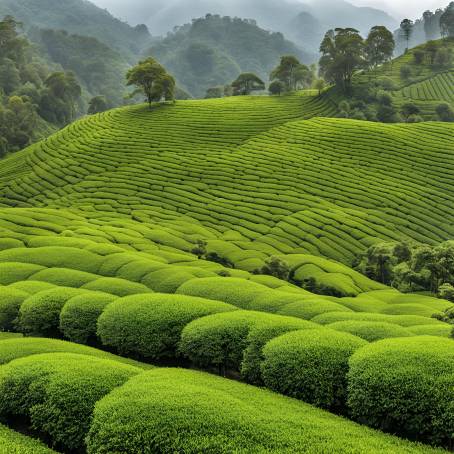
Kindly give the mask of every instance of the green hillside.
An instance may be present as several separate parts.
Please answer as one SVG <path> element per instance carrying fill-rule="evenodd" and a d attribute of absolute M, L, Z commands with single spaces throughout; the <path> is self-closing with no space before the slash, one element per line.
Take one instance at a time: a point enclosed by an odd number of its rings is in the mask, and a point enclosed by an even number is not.
<path fill-rule="evenodd" d="M 58 451 L 95 453 L 116 452 L 251 452 L 420 453 L 441 452 L 361 426 L 345 418 L 409 439 L 447 448 L 452 442 L 452 386 L 454 351 L 449 324 L 432 317 L 454 307 L 449 301 L 421 295 L 403 294 L 370 279 L 350 268 L 356 255 L 379 241 L 406 240 L 434 244 L 452 238 L 454 225 L 450 208 L 453 200 L 454 124 L 435 122 L 393 125 L 329 118 L 338 112 L 329 95 L 319 96 L 310 91 L 279 97 L 238 97 L 121 108 L 81 119 L 48 138 L 0 162 L 0 419 L 10 425 L 20 417 Z M 293 279 L 281 279 L 263 271 L 271 258 L 287 261 Z M 214 374 L 244 380 L 241 384 Z"/>
<path fill-rule="evenodd" d="M 414 103 L 420 108 L 423 119 L 428 120 L 436 119 L 435 110 L 440 103 L 454 104 L 454 41 L 451 37 L 446 39 L 434 41 L 415 47 L 405 54 L 384 65 L 377 70 L 356 76 L 355 80 L 356 90 L 361 91 L 366 86 L 384 77 L 394 85 L 388 88 L 392 94 L 395 105 L 399 110 L 404 103 Z"/>

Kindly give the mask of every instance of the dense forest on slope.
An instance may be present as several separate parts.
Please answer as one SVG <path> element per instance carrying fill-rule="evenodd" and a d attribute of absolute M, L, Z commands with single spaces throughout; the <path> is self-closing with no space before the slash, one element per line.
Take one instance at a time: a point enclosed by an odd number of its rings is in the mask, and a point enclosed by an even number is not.
<path fill-rule="evenodd" d="M 32 28 L 64 30 L 71 34 L 93 37 L 120 53 L 134 63 L 137 55 L 149 44 L 151 37 L 146 27 L 142 26 L 133 27 L 115 18 L 108 12 L 97 7 L 93 3 L 83 0 L 0 0 L 0 17 L 11 15 L 24 24 L 26 30 Z"/>
<path fill-rule="evenodd" d="M 230 83 L 242 72 L 254 72 L 267 81 L 269 74 L 278 61 L 280 56 L 289 54 L 299 57 L 303 62 L 312 63 L 316 61 L 316 55 L 305 52 L 289 41 L 280 33 L 274 33 L 266 31 L 258 27 L 255 21 L 214 15 L 207 15 L 206 17 L 194 20 L 190 23 L 178 28 L 171 34 L 151 48 L 148 52 L 159 60 L 194 97 L 202 97 L 207 89 L 214 86 Z"/>

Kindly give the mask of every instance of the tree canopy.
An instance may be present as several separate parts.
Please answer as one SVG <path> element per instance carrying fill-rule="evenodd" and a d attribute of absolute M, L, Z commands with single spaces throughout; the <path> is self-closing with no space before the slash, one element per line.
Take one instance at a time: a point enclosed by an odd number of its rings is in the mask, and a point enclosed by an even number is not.
<path fill-rule="evenodd" d="M 157 102 L 163 100 L 170 101 L 174 99 L 175 87 L 175 80 L 172 76 L 168 74 L 164 67 L 157 62 L 157 61 L 150 57 L 145 60 L 141 61 L 134 67 L 127 72 L 127 85 L 137 87 L 133 94 L 141 92 L 144 94 L 148 103 L 151 107 L 152 102 Z"/>
<path fill-rule="evenodd" d="M 252 73 L 244 73 L 239 75 L 237 79 L 232 83 L 233 93 L 235 95 L 248 95 L 255 91 L 260 91 L 265 89 L 265 84 L 256 74 Z"/>
<path fill-rule="evenodd" d="M 313 78 L 313 74 L 310 68 L 300 62 L 297 57 L 291 55 L 281 56 L 279 65 L 271 72 L 270 79 L 272 82 L 279 81 L 284 85 L 286 91 L 294 91 L 298 89 L 307 87 L 311 85 Z"/>

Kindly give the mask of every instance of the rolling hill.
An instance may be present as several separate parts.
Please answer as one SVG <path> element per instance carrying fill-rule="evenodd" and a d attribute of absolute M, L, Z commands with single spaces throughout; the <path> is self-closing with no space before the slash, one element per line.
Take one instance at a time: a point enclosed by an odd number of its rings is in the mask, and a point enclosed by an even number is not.
<path fill-rule="evenodd" d="M 11 426 L 18 417 L 29 435 L 33 427 L 56 451 L 97 453 L 114 452 L 246 452 L 427 453 L 444 451 L 397 438 L 349 420 L 432 445 L 448 447 L 452 441 L 452 387 L 454 347 L 450 338 L 452 326 L 433 317 L 454 306 L 451 302 L 423 295 L 404 294 L 371 280 L 350 268 L 355 255 L 384 240 L 407 240 L 435 244 L 453 237 L 454 124 L 434 122 L 390 125 L 334 118 L 338 110 L 330 95 L 305 91 L 281 97 L 239 97 L 124 107 L 84 118 L 0 162 L 0 418 Z M 47 452 L 39 443 L 0 425 L 0 440 L 9 448 Z M 293 282 L 261 272 L 270 258 L 285 260 L 291 269 Z M 315 294 L 298 284 L 314 280 L 325 294 Z"/>

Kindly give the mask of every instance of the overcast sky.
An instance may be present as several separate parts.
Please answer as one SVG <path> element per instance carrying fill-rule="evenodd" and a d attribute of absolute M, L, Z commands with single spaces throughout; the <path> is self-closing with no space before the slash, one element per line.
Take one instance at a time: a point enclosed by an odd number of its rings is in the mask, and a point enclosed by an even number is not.
<path fill-rule="evenodd" d="M 429 9 L 433 10 L 438 8 L 447 6 L 449 4 L 449 0 L 439 1 L 441 0 L 348 0 L 353 4 L 361 6 L 373 6 L 385 10 L 398 18 L 398 19 L 406 17 L 415 18 L 419 18 L 425 10 Z"/>
<path fill-rule="evenodd" d="M 450 0 L 346 0 L 358 6 L 372 6 L 386 11 L 399 20 L 407 17 L 413 19 L 421 17 L 422 13 L 427 9 L 433 10 L 440 7 L 446 7 Z M 139 4 L 143 7 L 147 2 L 143 0 L 90 0 L 97 5 L 110 9 L 114 14 L 120 11 L 134 10 Z M 293 0 L 308 3 L 315 2 L 318 0 Z M 128 9 L 124 10 L 126 6 Z M 192 0 L 186 0 L 189 2 Z"/>

